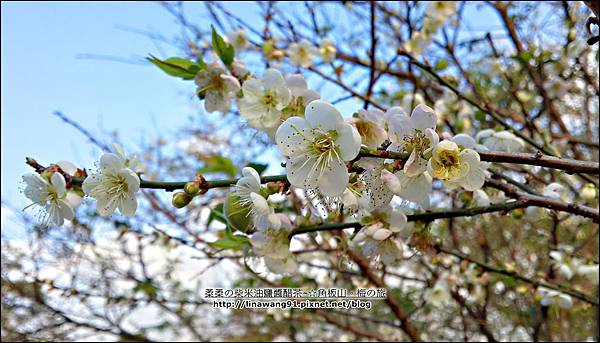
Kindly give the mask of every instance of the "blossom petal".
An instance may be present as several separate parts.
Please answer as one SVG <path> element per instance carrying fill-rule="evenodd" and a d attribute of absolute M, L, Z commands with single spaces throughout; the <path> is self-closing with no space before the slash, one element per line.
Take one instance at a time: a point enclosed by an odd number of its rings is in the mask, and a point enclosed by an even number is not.
<path fill-rule="evenodd" d="M 255 102 L 259 100 L 262 94 L 262 81 L 255 79 L 249 79 L 244 82 L 242 88 L 243 94 L 243 98 L 251 102 Z"/>
<path fill-rule="evenodd" d="M 271 272 L 279 274 L 291 273 L 295 272 L 297 268 L 297 264 L 292 254 L 283 259 L 274 259 L 269 257 L 265 257 L 264 260 L 267 267 Z"/>
<path fill-rule="evenodd" d="M 381 228 L 383 229 L 379 229 L 372 235 L 373 239 L 380 241 L 382 241 L 386 239 L 391 236 L 393 232 L 387 229 Z"/>
<path fill-rule="evenodd" d="M 113 214 L 116 209 L 118 204 L 117 203 L 117 199 L 110 197 L 99 197 L 101 198 L 97 198 L 97 204 L 96 211 L 102 216 L 107 216 Z"/>
<path fill-rule="evenodd" d="M 48 218 L 49 222 L 57 226 L 59 226 L 63 225 L 64 221 L 61 210 L 60 210 L 58 205 L 56 202 L 52 202 L 46 209 L 46 210 L 48 214 Z"/>
<path fill-rule="evenodd" d="M 274 89 L 279 88 L 286 87 L 286 83 L 284 78 L 282 74 L 276 69 L 270 68 L 265 71 L 262 82 L 265 88 L 268 89 Z"/>
<path fill-rule="evenodd" d="M 66 191 L 66 182 L 64 177 L 61 173 L 55 172 L 51 177 L 51 182 L 53 186 L 58 197 L 61 198 L 65 195 Z"/>
<path fill-rule="evenodd" d="M 470 136 L 466 134 L 458 134 L 452 138 L 452 142 L 453 141 L 457 144 L 465 148 L 473 149 L 474 148 L 476 144 L 475 139 Z"/>
<path fill-rule="evenodd" d="M 113 153 L 104 153 L 100 159 L 100 169 L 103 173 L 107 172 L 116 171 L 121 169 L 125 167 L 124 162 L 125 162 L 122 158 L 117 155 Z"/>
<path fill-rule="evenodd" d="M 305 189 L 313 188 L 317 188 L 317 181 L 318 173 L 315 158 L 310 158 L 304 155 L 299 155 L 287 161 L 286 168 L 287 177 L 291 184 L 297 187 Z"/>
<path fill-rule="evenodd" d="M 432 177 L 427 173 L 423 173 L 415 177 L 406 176 L 403 170 L 401 170 L 395 174 L 399 178 L 401 185 L 401 191 L 399 196 L 403 198 L 416 203 L 425 208 L 429 208 L 429 193 L 432 188 Z"/>
<path fill-rule="evenodd" d="M 77 167 L 72 163 L 68 161 L 64 161 L 64 160 L 56 163 L 64 172 L 70 175 L 74 175 L 76 173 L 77 169 Z"/>
<path fill-rule="evenodd" d="M 123 197 L 120 202 L 119 206 L 119 210 L 122 215 L 127 216 L 133 216 L 135 213 L 137 209 L 137 200 L 135 196 L 135 194 L 128 193 L 123 196 Z"/>
<path fill-rule="evenodd" d="M 329 165 L 329 167 L 324 170 L 322 174 L 318 179 L 318 187 L 321 193 L 326 196 L 337 196 L 342 195 L 348 183 L 349 179 L 349 175 L 345 164 L 339 161 L 333 160 Z"/>
<path fill-rule="evenodd" d="M 389 220 L 390 230 L 394 232 L 398 232 L 405 226 L 407 222 L 407 218 L 405 214 L 397 210 L 393 210 L 389 215 Z"/>
<path fill-rule="evenodd" d="M 461 186 L 469 191 L 473 191 L 479 189 L 484 186 L 485 180 L 485 174 L 483 170 L 480 165 L 480 158 L 478 153 L 470 149 L 465 149 L 461 154 L 462 161 L 469 166 L 467 173 L 461 180 Z"/>
<path fill-rule="evenodd" d="M 307 146 L 313 138 L 313 135 L 308 123 L 304 118 L 296 117 L 292 117 L 287 119 L 284 123 L 279 126 L 275 135 L 275 140 L 279 147 L 282 154 L 286 156 L 293 156 L 300 153 L 304 153 Z"/>
<path fill-rule="evenodd" d="M 74 217 L 74 211 L 70 204 L 64 200 L 57 200 L 57 205 L 63 218 L 67 219 L 68 220 L 72 220 Z"/>
<path fill-rule="evenodd" d="M 343 118 L 339 111 L 331 104 L 323 100 L 315 100 L 308 104 L 305 111 L 305 117 L 311 127 L 315 128 L 319 128 L 325 131 L 336 130 L 343 122 Z"/>
<path fill-rule="evenodd" d="M 260 183 L 260 176 L 256 170 L 254 168 L 250 167 L 244 167 L 242 170 L 242 175 L 246 177 L 252 177 L 258 183 Z"/>
<path fill-rule="evenodd" d="M 351 125 L 347 123 L 343 122 L 335 129 L 338 133 L 338 139 L 334 142 L 338 146 L 341 157 L 344 161 L 348 161 L 353 159 L 357 156 L 360 151 L 361 143 L 361 139 L 360 135 L 356 129 Z"/>
<path fill-rule="evenodd" d="M 125 168 L 120 172 L 122 176 L 126 178 L 127 182 L 128 189 L 128 193 L 133 194 L 137 192 L 139 190 L 140 186 L 140 181 L 139 177 L 136 173 L 131 170 L 127 168 Z"/>
<path fill-rule="evenodd" d="M 437 117 L 433 109 L 423 104 L 419 104 L 413 111 L 410 118 L 413 124 L 414 128 L 418 129 L 422 131 L 428 128 L 435 128 L 437 121 Z"/>
<path fill-rule="evenodd" d="M 100 174 L 93 174 L 86 177 L 82 184 L 82 188 L 85 193 L 89 195 L 91 195 L 93 191 L 102 181 L 102 175 Z"/>
<path fill-rule="evenodd" d="M 291 74 L 286 77 L 286 84 L 289 89 L 294 96 L 303 96 L 307 89 L 307 83 L 302 74 Z"/>

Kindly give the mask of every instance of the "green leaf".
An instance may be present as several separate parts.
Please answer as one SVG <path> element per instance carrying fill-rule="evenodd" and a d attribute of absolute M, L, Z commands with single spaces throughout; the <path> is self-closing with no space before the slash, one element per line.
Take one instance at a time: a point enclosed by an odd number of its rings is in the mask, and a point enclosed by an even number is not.
<path fill-rule="evenodd" d="M 199 67 L 202 70 L 207 68 L 207 66 L 203 59 L 203 55 L 200 53 L 199 52 L 198 57 L 196 63 Z"/>
<path fill-rule="evenodd" d="M 440 59 L 436 64 L 434 68 L 436 72 L 437 71 L 441 71 L 447 68 L 449 64 L 448 60 L 444 59 Z"/>
<path fill-rule="evenodd" d="M 250 244 L 247 236 L 239 235 L 234 235 L 232 231 L 230 226 L 228 225 L 225 230 L 224 237 L 214 242 L 209 243 L 209 245 L 216 248 L 223 249 L 242 250 L 243 247 Z"/>
<path fill-rule="evenodd" d="M 222 173 L 234 178 L 237 174 L 237 168 L 233 162 L 229 158 L 217 155 L 213 155 L 200 158 L 205 162 L 205 167 L 199 169 L 198 172 L 202 174 L 207 173 Z"/>
<path fill-rule="evenodd" d="M 134 292 L 141 292 L 145 294 L 149 297 L 152 298 L 156 297 L 156 296 L 158 292 L 158 287 L 152 283 L 153 282 L 149 280 L 144 282 L 139 282 L 133 289 Z"/>
<path fill-rule="evenodd" d="M 167 60 L 163 61 L 152 56 L 147 59 L 166 73 L 172 76 L 179 77 L 185 80 L 189 80 L 194 79 L 197 73 L 201 68 L 198 64 L 193 63 L 192 61 L 186 59 L 175 57 L 168 58 Z"/>
<path fill-rule="evenodd" d="M 223 203 L 221 203 L 212 208 L 209 215 L 209 216 L 207 220 L 207 226 L 211 224 L 213 220 L 216 220 L 222 223 L 226 223 L 226 219 L 223 212 Z"/>
<path fill-rule="evenodd" d="M 475 116 L 476 120 L 481 121 L 485 121 L 486 119 L 486 113 L 483 112 L 478 110 L 475 114 Z"/>
<path fill-rule="evenodd" d="M 268 164 L 255 163 L 253 162 L 247 165 L 247 167 L 250 167 L 254 169 L 258 172 L 259 175 L 262 175 L 264 171 L 268 168 Z"/>
<path fill-rule="evenodd" d="M 229 249 L 234 250 L 241 250 L 243 244 L 241 242 L 235 241 L 230 240 L 225 238 L 223 238 L 214 242 L 208 243 L 211 246 L 215 248 L 229 250 Z"/>
<path fill-rule="evenodd" d="M 217 33 L 213 26 L 211 26 L 212 30 L 212 45 L 213 49 L 225 65 L 229 67 L 233 63 L 235 51 L 232 45 L 225 42 L 223 38 Z"/>

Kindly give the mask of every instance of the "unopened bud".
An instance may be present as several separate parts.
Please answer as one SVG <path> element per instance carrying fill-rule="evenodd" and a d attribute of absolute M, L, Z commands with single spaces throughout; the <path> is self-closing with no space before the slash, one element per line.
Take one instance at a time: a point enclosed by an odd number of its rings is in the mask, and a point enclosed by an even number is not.
<path fill-rule="evenodd" d="M 279 182 L 270 182 L 268 183 L 267 183 L 266 187 L 269 193 L 269 195 L 281 192 L 283 187 L 283 183 Z"/>
<path fill-rule="evenodd" d="M 194 196 L 198 193 L 200 188 L 199 187 L 198 183 L 194 182 L 187 182 L 184 187 L 184 191 L 188 194 L 192 196 Z"/>
<path fill-rule="evenodd" d="M 589 183 L 584 186 L 582 191 L 581 193 L 581 197 L 585 200 L 589 202 L 593 201 L 597 197 L 598 193 L 598 191 L 594 184 Z"/>
<path fill-rule="evenodd" d="M 230 193 L 227 197 L 224 204 L 223 211 L 226 219 L 229 225 L 240 232 L 249 233 L 253 231 L 254 227 L 250 213 L 250 206 L 244 205 L 241 201 L 240 197 L 232 193 Z"/>
<path fill-rule="evenodd" d="M 182 208 L 188 205 L 191 201 L 193 197 L 188 194 L 184 192 L 178 192 L 173 195 L 172 202 L 173 206 L 177 208 Z"/>

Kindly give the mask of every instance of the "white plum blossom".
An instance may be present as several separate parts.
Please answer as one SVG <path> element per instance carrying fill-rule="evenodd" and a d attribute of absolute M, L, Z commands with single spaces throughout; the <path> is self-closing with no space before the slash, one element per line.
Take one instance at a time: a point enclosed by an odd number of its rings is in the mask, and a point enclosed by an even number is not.
<path fill-rule="evenodd" d="M 427 294 L 426 301 L 436 307 L 441 307 L 447 305 L 451 298 L 450 288 L 447 281 L 443 278 L 439 278 L 433 288 L 429 289 Z"/>
<path fill-rule="evenodd" d="M 547 197 L 559 200 L 570 201 L 571 199 L 570 195 L 568 193 L 567 189 L 562 185 L 558 183 L 551 183 L 547 185 L 546 185 L 543 190 L 542 195 Z"/>
<path fill-rule="evenodd" d="M 299 188 L 315 190 L 325 196 L 341 196 L 349 182 L 349 174 L 345 162 L 353 159 L 358 155 L 360 148 L 360 136 L 354 127 L 345 122 L 337 109 L 328 102 L 321 100 L 315 100 L 306 106 L 305 118 L 297 117 L 292 117 L 286 120 L 278 129 L 276 133 L 276 141 L 282 154 L 288 158 L 286 165 L 287 177 L 292 185 Z"/>
<path fill-rule="evenodd" d="M 293 64 L 298 66 L 307 67 L 311 65 L 314 58 L 318 54 L 318 49 L 311 43 L 307 40 L 304 39 L 299 42 L 295 42 L 291 44 L 288 49 L 288 54 Z"/>
<path fill-rule="evenodd" d="M 448 140 L 444 140 L 432 149 L 432 156 L 427 165 L 428 171 L 430 175 L 444 181 L 448 187 L 453 187 L 460 186 L 469 191 L 473 191 L 481 188 L 485 181 L 485 169 L 487 165 L 481 163 L 479 155 L 475 150 L 469 149 L 465 149 L 461 151 L 457 144 Z"/>
<path fill-rule="evenodd" d="M 281 228 L 269 228 L 261 230 L 258 230 L 251 235 L 250 241 L 256 254 L 260 256 L 264 256 L 276 259 L 282 259 L 288 256 L 289 252 L 289 231 Z"/>
<path fill-rule="evenodd" d="M 427 16 L 433 19 L 439 24 L 445 21 L 456 12 L 456 2 L 448 1 L 433 1 L 428 3 L 425 11 Z"/>
<path fill-rule="evenodd" d="M 421 104 L 414 109 L 410 117 L 399 114 L 389 118 L 389 139 L 398 147 L 398 151 L 402 152 L 411 153 L 404 166 L 405 175 L 410 177 L 417 176 L 427 170 L 427 160 L 422 156 L 438 143 L 439 137 L 435 131 L 437 118 L 433 110 L 425 105 Z"/>
<path fill-rule="evenodd" d="M 404 170 L 399 170 L 395 174 L 400 183 L 400 191 L 397 195 L 404 199 L 415 203 L 425 209 L 429 208 L 430 204 L 430 194 L 432 190 L 432 178 L 428 172 L 426 171 L 416 176 L 407 176 Z"/>
<path fill-rule="evenodd" d="M 320 97 L 319 93 L 313 90 L 308 89 L 307 83 L 302 74 L 292 74 L 287 76 L 286 77 L 286 84 L 291 93 L 291 100 L 287 106 L 283 110 L 283 115 L 281 119 L 283 121 L 293 116 L 298 116 L 303 117 L 305 112 L 306 105 L 315 100 L 318 100 Z"/>
<path fill-rule="evenodd" d="M 42 223 L 46 225 L 51 224 L 59 226 L 63 224 L 65 219 L 70 220 L 74 218 L 73 206 L 69 202 L 67 195 L 66 182 L 64 177 L 60 172 L 44 173 L 44 176 L 32 172 L 22 176 L 23 180 L 26 184 L 24 192 L 25 196 L 32 201 L 43 211 L 42 218 Z"/>
<path fill-rule="evenodd" d="M 244 29 L 238 29 L 227 33 L 226 38 L 226 39 L 234 48 L 235 53 L 237 54 L 242 51 L 248 48 L 249 42 L 248 40 Z"/>
<path fill-rule="evenodd" d="M 385 130 L 389 133 L 390 131 L 390 122 L 394 121 L 395 120 L 399 120 L 400 118 L 407 117 L 406 111 L 401 107 L 399 106 L 393 106 L 386 111 L 384 115 L 383 125 Z M 398 119 L 393 119 L 396 118 Z"/>
<path fill-rule="evenodd" d="M 577 270 L 577 274 L 583 276 L 588 279 L 593 283 L 597 285 L 598 285 L 599 281 L 599 265 L 597 264 L 592 264 L 590 265 L 582 265 L 578 266 Z"/>
<path fill-rule="evenodd" d="M 206 69 L 199 70 L 195 78 L 195 82 L 198 88 L 197 93 L 204 97 L 204 106 L 206 111 L 211 113 L 217 111 L 225 114 L 230 111 L 232 101 L 235 97 L 240 88 L 239 81 L 234 77 L 228 74 L 217 62 L 207 64 Z"/>
<path fill-rule="evenodd" d="M 240 79 L 244 79 L 250 76 L 250 72 L 246 67 L 244 63 L 238 60 L 234 60 L 231 66 L 232 73 L 236 78 Z"/>
<path fill-rule="evenodd" d="M 77 207 L 83 203 L 83 198 L 81 193 L 75 191 L 71 188 L 72 189 L 67 189 L 66 199 L 69 205 L 73 208 Z M 68 161 L 63 160 L 56 163 L 63 171 L 65 173 L 71 176 L 77 176 L 78 168 L 72 163 Z"/>
<path fill-rule="evenodd" d="M 543 86 L 546 91 L 547 95 L 551 98 L 556 99 L 561 99 L 569 92 L 570 88 L 569 83 L 564 80 L 560 78 L 555 78 L 545 82 Z"/>
<path fill-rule="evenodd" d="M 557 273 L 566 279 L 569 280 L 575 275 L 580 264 L 580 262 L 576 259 L 572 259 L 567 257 L 564 252 L 558 251 L 550 251 L 549 256 L 553 259 L 552 263 L 553 269 L 557 270 Z"/>
<path fill-rule="evenodd" d="M 247 212 L 251 219 L 253 228 L 259 230 L 265 230 L 269 228 L 275 229 L 279 229 L 281 223 L 279 218 L 275 213 L 273 208 L 269 206 L 267 200 L 261 194 L 261 182 L 260 177 L 257 171 L 249 166 L 242 169 L 242 176 L 237 182 L 232 193 L 237 197 L 236 201 L 239 205 L 241 211 Z M 229 215 L 235 215 L 230 212 Z"/>
<path fill-rule="evenodd" d="M 336 48 L 328 38 L 323 38 L 321 42 L 320 51 L 321 60 L 325 63 L 331 63 L 334 61 L 336 54 Z"/>
<path fill-rule="evenodd" d="M 573 305 L 572 298 L 568 295 L 555 290 L 544 287 L 539 287 L 537 291 L 541 298 L 541 304 L 544 306 L 548 306 L 555 305 L 561 308 L 566 309 L 570 309 Z"/>
<path fill-rule="evenodd" d="M 451 138 L 452 141 L 464 149 L 472 149 L 478 151 L 485 151 L 489 149 L 485 146 L 480 144 L 477 144 L 475 139 L 467 134 L 462 133 L 456 135 Z"/>
<path fill-rule="evenodd" d="M 370 258 L 378 258 L 386 265 L 392 265 L 397 263 L 402 257 L 402 235 L 406 236 L 406 232 L 401 232 L 406 229 L 407 219 L 405 214 L 388 205 L 379 208 L 372 211 L 361 219 L 361 224 L 366 226 L 354 237 L 354 242 L 359 244 L 364 255 Z"/>
<path fill-rule="evenodd" d="M 379 147 L 387 140 L 388 136 L 384 126 L 384 120 L 385 116 L 384 112 L 378 109 L 371 109 L 369 110 L 359 109 L 358 113 L 358 117 L 349 119 L 349 122 L 355 126 L 361 137 L 364 145 L 372 147 Z"/>
<path fill-rule="evenodd" d="M 268 257 L 264 257 L 265 264 L 270 271 L 277 274 L 289 274 L 294 273 L 297 269 L 297 264 L 295 260 L 294 255 L 290 252 L 286 257 L 279 259 Z"/>
<path fill-rule="evenodd" d="M 501 151 L 513 153 L 514 152 L 521 152 L 525 149 L 525 144 L 523 140 L 515 135 L 509 131 L 497 131 L 490 129 L 485 129 L 479 132 L 478 132 L 475 138 L 480 144 L 484 146 L 488 149 L 494 151 Z"/>
<path fill-rule="evenodd" d="M 401 187 L 400 182 L 396 176 L 387 170 L 382 159 L 368 157 L 370 158 L 362 158 L 355 164 L 358 166 L 366 170 L 360 175 L 360 180 L 364 183 L 364 187 L 362 197 L 368 201 L 368 205 L 372 210 L 389 204 L 395 194 L 399 194 Z"/>
<path fill-rule="evenodd" d="M 473 200 L 476 205 L 476 206 L 483 207 L 489 206 L 493 203 L 492 202 L 486 192 L 481 189 L 480 189 L 473 191 Z"/>
<path fill-rule="evenodd" d="M 99 173 L 88 176 L 82 184 L 82 188 L 85 193 L 97 200 L 97 212 L 102 216 L 107 216 L 111 214 L 118 208 L 121 214 L 127 216 L 133 216 L 137 209 L 137 203 L 136 194 L 140 187 L 140 180 L 137 174 L 131 169 L 126 166 L 127 161 L 122 158 L 119 154 L 111 153 L 105 153 L 100 157 Z"/>
<path fill-rule="evenodd" d="M 289 248 L 290 243 L 289 236 L 292 230 L 292 225 L 288 217 L 282 214 L 277 214 L 278 220 L 281 224 L 276 227 L 269 227 L 259 229 L 251 235 L 250 242 L 253 246 L 253 250 L 256 255 L 264 257 L 265 263 L 270 270 L 275 273 L 293 273 L 296 269 L 296 263 L 293 254 L 290 253 Z"/>
<path fill-rule="evenodd" d="M 346 188 L 343 193 L 341 199 L 344 208 L 352 212 L 356 212 L 364 207 L 368 207 L 368 204 L 364 200 L 361 194 L 356 191 Z"/>
<path fill-rule="evenodd" d="M 130 169 L 136 173 L 146 173 L 146 167 L 143 163 L 139 158 L 137 154 L 126 155 L 120 144 L 114 143 L 112 146 L 115 154 L 119 156 L 124 162 L 125 167 Z"/>
<path fill-rule="evenodd" d="M 281 124 L 282 111 L 290 102 L 292 98 L 291 93 L 282 74 L 278 70 L 272 69 L 267 69 L 264 74 L 262 80 L 254 79 L 250 79 L 244 82 L 242 87 L 243 97 L 238 100 L 238 107 L 241 115 L 246 118 L 252 127 L 263 130 L 276 127 Z"/>

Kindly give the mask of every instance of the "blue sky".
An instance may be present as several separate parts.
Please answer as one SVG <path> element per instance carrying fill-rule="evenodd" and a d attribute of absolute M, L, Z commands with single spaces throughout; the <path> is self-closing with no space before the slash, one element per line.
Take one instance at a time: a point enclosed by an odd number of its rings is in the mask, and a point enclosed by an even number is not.
<path fill-rule="evenodd" d="M 2 2 L 2 170 L 2 199 L 18 206 L 26 204 L 20 192 L 20 175 L 29 170 L 24 163 L 25 156 L 31 156 L 45 164 L 63 159 L 72 161 L 80 165 L 91 166 L 99 151 L 81 135 L 51 114 L 56 110 L 61 111 L 99 136 L 107 132 L 118 131 L 125 143 L 134 145 L 145 134 L 156 135 L 158 126 L 164 132 L 182 124 L 191 113 L 188 85 L 165 75 L 149 66 L 81 58 L 80 54 L 98 54 L 140 59 L 148 53 L 161 54 L 153 42 L 146 37 L 123 30 L 122 26 L 159 31 L 166 35 L 177 35 L 178 29 L 172 17 L 156 3 L 80 3 L 76 2 L 52 3 L 39 2 L 35 3 Z"/>

